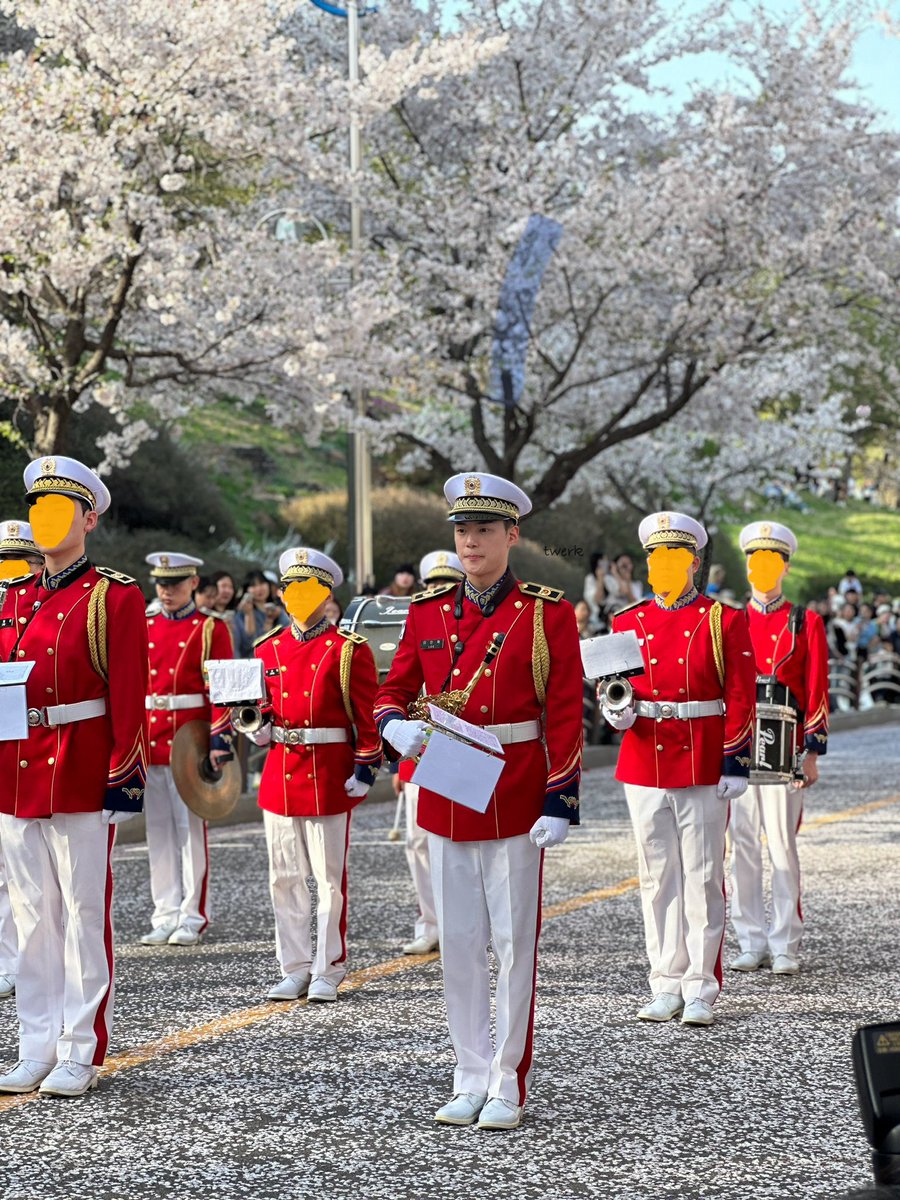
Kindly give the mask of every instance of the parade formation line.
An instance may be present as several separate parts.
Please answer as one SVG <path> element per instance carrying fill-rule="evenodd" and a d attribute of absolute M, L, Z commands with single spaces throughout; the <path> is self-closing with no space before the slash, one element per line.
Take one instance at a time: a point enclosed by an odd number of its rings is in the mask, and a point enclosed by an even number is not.
<path fill-rule="evenodd" d="M 307 1006 L 306 998 L 295 1001 L 259 1004 L 232 1012 L 204 1023 L 152 1041 L 112 1056 L 99 1071 L 100 1077 L 108 1077 L 163 1057 L 253 1026 L 288 1011 Z M 440 957 L 435 952 L 425 955 L 396 957 L 349 973 L 341 985 L 342 992 L 355 991 L 369 984 L 430 964 Z M 617 898 L 637 889 L 640 881 L 634 876 L 607 887 L 594 889 L 544 907 L 541 918 L 545 921 L 568 915 L 589 906 Z M 865 815 L 900 803 L 900 792 L 891 796 L 804 821 L 801 832 Z M 40 1094 L 36 1091 L 28 1094 L 0 1096 L 0 1114 L 37 1100 Z"/>

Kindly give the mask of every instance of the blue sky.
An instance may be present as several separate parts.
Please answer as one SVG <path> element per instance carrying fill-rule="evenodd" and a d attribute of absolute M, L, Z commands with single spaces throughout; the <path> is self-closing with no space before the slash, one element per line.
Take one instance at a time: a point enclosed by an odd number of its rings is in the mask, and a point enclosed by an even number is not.
<path fill-rule="evenodd" d="M 874 19 L 858 40 L 852 63 L 852 73 L 858 84 L 861 95 L 875 108 L 884 112 L 883 127 L 900 130 L 900 38 L 888 36 Z M 689 57 L 659 69 L 655 81 L 670 88 L 673 94 L 669 104 L 678 104 L 688 97 L 692 82 L 707 84 L 727 77 L 729 64 L 723 56 L 704 54 Z M 660 0 L 663 10 L 695 12 L 707 7 L 706 0 Z M 802 7 L 800 0 L 765 0 L 765 6 L 770 12 L 784 14 L 799 11 Z M 900 0 L 886 0 L 881 7 L 891 14 L 896 23 L 900 25 Z M 448 19 L 461 5 L 461 0 L 445 0 Z M 734 0 L 735 8 L 749 8 L 745 0 Z"/>

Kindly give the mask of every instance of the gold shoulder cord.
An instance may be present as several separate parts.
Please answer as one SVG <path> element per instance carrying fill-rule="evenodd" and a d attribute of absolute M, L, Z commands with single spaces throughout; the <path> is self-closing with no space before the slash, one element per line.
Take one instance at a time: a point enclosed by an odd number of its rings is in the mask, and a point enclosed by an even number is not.
<path fill-rule="evenodd" d="M 710 611 L 710 625 L 714 658 L 720 685 L 724 686 L 725 680 L 725 667 L 724 646 L 722 628 L 722 605 L 716 600 L 712 605 Z"/>
<path fill-rule="evenodd" d="M 341 690 L 344 707 L 349 720 L 353 725 L 354 719 L 350 696 L 350 681 L 352 657 L 355 644 L 349 640 L 344 640 L 341 650 L 339 669 Z"/>
<path fill-rule="evenodd" d="M 544 627 L 543 614 L 543 600 L 537 598 L 534 609 L 533 644 L 532 668 L 535 691 L 538 700 L 543 706 L 546 696 L 546 687 L 550 671 L 550 654 Z"/>
<path fill-rule="evenodd" d="M 106 596 L 109 586 L 109 578 L 101 578 L 94 587 L 89 598 L 87 621 L 87 629 L 90 655 L 93 668 L 104 681 L 108 683 L 108 658 Z"/>
<path fill-rule="evenodd" d="M 213 637 L 215 625 L 215 618 L 209 616 L 205 621 L 202 630 L 201 663 L 201 671 L 204 677 L 207 678 L 207 673 L 206 664 L 211 654 Z"/>

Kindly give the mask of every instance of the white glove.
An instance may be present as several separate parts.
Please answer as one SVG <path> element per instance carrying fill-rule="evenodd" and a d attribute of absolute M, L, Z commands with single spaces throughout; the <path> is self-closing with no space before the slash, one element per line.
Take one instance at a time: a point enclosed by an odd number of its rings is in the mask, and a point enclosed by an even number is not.
<path fill-rule="evenodd" d="M 122 823 L 140 814 L 130 811 L 102 809 L 102 822 L 104 826 L 112 824 L 117 824 Z"/>
<path fill-rule="evenodd" d="M 268 745 L 272 739 L 272 723 L 268 721 L 260 727 L 260 729 L 254 732 L 244 734 L 251 742 L 257 746 L 262 747 Z"/>
<path fill-rule="evenodd" d="M 386 723 L 383 732 L 383 736 L 403 758 L 412 758 L 419 753 L 424 742 L 429 727 L 423 720 L 408 720 L 394 719 Z"/>
<path fill-rule="evenodd" d="M 609 725 L 618 731 L 623 731 L 629 729 L 634 723 L 636 719 L 636 713 L 634 708 L 631 704 L 622 710 L 614 712 L 601 705 L 601 713 Z"/>
<path fill-rule="evenodd" d="M 716 796 L 720 799 L 729 801 L 740 797 L 747 789 L 749 781 L 746 777 L 722 775 L 719 780 L 716 789 Z"/>
<path fill-rule="evenodd" d="M 561 844 L 569 834 L 570 822 L 566 817 L 545 816 L 540 817 L 535 823 L 530 831 L 529 836 L 533 844 L 541 849 Z"/>
<path fill-rule="evenodd" d="M 345 782 L 344 787 L 347 794 L 352 797 L 362 797 L 366 795 L 369 789 L 370 785 L 356 779 L 355 775 L 351 775 Z"/>

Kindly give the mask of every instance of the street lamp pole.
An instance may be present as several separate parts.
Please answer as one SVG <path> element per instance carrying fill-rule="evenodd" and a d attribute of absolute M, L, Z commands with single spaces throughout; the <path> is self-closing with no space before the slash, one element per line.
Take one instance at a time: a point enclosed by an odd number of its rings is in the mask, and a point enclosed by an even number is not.
<path fill-rule="evenodd" d="M 371 499 L 371 461 L 367 436 L 359 423 L 350 435 L 351 464 L 351 539 L 353 563 L 357 592 L 374 581 Z M 359 0 L 346 0 L 348 31 L 348 75 L 350 88 L 349 160 L 351 179 L 350 225 L 351 277 L 353 285 L 359 281 L 362 238 L 362 214 L 359 183 L 361 163 L 361 135 L 356 104 L 356 95 L 359 82 Z M 351 392 L 351 405 L 355 418 L 360 419 L 365 416 L 365 402 L 362 388 L 356 385 Z"/>

